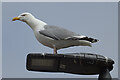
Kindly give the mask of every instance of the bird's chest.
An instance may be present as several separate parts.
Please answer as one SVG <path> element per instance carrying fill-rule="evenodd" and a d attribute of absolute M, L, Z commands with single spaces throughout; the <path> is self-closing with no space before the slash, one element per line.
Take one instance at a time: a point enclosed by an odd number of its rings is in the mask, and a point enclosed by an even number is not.
<path fill-rule="evenodd" d="M 42 44 L 44 45 L 52 48 L 53 46 L 53 40 L 39 33 L 39 31 L 34 31 L 35 36 L 38 41 Z"/>

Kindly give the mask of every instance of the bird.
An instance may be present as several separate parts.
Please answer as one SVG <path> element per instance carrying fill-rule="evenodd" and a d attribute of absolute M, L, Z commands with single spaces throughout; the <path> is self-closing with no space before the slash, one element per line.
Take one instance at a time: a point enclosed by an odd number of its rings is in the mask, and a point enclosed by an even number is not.
<path fill-rule="evenodd" d="M 53 49 L 53 54 L 57 54 L 57 50 L 70 47 L 77 46 L 87 46 L 92 47 L 92 43 L 98 42 L 100 40 L 89 37 L 77 34 L 77 33 L 71 31 L 64 28 L 52 25 L 49 25 L 41 20 L 40 20 L 35 17 L 30 13 L 29 12 L 25 12 L 21 14 L 17 17 L 15 17 L 11 20 L 14 21 L 19 20 L 26 23 L 27 24 L 31 27 L 37 40 L 42 44 L 45 46 L 49 47 Z"/>

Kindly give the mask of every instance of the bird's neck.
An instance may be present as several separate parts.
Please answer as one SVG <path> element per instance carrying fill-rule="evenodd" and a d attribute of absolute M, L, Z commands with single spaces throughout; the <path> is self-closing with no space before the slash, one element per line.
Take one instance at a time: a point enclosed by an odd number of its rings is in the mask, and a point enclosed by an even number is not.
<path fill-rule="evenodd" d="M 35 19 L 28 20 L 26 23 L 31 27 L 33 31 L 36 30 L 42 30 L 44 27 L 44 25 L 48 25 L 46 23 L 38 19 L 34 18 Z"/>

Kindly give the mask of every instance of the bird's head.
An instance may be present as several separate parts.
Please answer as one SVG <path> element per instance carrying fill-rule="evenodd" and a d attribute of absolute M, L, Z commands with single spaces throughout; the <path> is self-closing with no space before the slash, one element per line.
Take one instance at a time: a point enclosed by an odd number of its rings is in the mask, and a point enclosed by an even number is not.
<path fill-rule="evenodd" d="M 31 15 L 33 14 L 26 12 L 21 14 L 17 17 L 15 17 L 11 20 L 14 21 L 19 20 L 25 22 L 26 22 L 32 18 L 33 18 L 35 17 Z"/>
<path fill-rule="evenodd" d="M 33 30 L 37 28 L 39 27 L 37 26 L 42 26 L 46 25 L 46 23 L 34 17 L 31 13 L 25 12 L 21 14 L 17 17 L 15 17 L 11 20 L 14 21 L 19 20 L 24 22 L 28 24 Z"/>

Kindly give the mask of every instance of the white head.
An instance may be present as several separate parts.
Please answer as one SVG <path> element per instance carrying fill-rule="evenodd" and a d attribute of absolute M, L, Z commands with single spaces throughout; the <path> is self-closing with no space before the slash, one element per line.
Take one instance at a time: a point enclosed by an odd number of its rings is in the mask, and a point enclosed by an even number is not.
<path fill-rule="evenodd" d="M 26 12 L 19 15 L 19 16 L 12 19 L 12 21 L 20 20 L 21 21 L 26 22 L 30 20 L 31 19 L 36 18 L 30 13 Z"/>
<path fill-rule="evenodd" d="M 26 12 L 19 15 L 19 16 L 12 19 L 12 21 L 20 20 L 21 21 L 25 22 L 34 30 L 36 28 L 42 27 L 42 26 L 46 25 L 46 23 L 40 20 L 35 18 L 31 13 Z"/>

